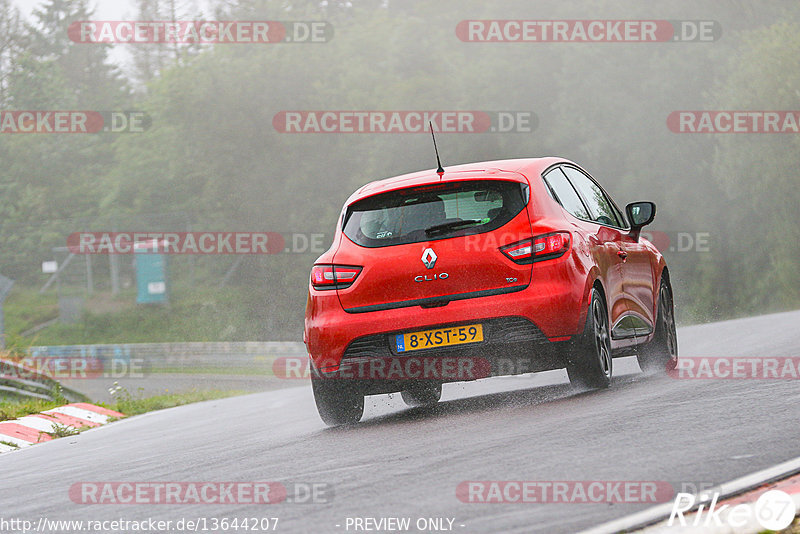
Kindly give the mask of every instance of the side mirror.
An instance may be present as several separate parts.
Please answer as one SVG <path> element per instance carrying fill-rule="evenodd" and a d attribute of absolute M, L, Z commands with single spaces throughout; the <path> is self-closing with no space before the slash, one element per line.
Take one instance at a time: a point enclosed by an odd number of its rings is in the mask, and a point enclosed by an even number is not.
<path fill-rule="evenodd" d="M 637 232 L 643 227 L 651 223 L 654 219 L 656 212 L 656 207 L 654 203 L 646 201 L 641 201 L 628 204 L 626 207 L 626 213 L 633 232 Z"/>

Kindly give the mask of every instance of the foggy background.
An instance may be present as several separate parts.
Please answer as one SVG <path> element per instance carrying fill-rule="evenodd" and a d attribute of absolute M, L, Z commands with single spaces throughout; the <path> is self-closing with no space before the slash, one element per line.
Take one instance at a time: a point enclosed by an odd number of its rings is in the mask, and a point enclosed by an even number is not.
<path fill-rule="evenodd" d="M 556 155 L 572 159 L 591 172 L 621 205 L 637 200 L 654 200 L 659 211 L 652 229 L 670 236 L 673 250 L 665 250 L 675 293 L 678 318 L 683 324 L 797 308 L 800 303 L 800 227 L 797 223 L 800 134 L 677 134 L 667 129 L 667 115 L 678 110 L 800 110 L 800 5 L 796 1 L 746 2 L 502 1 L 384 1 L 222 0 L 203 3 L 157 0 L 100 3 L 93 14 L 88 2 L 0 0 L 0 110 L 135 110 L 147 113 L 153 124 L 142 133 L 0 135 L 0 273 L 17 281 L 6 307 L 7 342 L 11 345 L 169 341 L 301 341 L 308 272 L 319 253 L 303 251 L 264 256 L 235 257 L 169 257 L 170 307 L 137 307 L 129 257 L 122 257 L 123 288 L 111 294 L 108 256 L 91 257 L 92 292 L 87 291 L 87 259 L 76 259 L 60 286 L 39 292 L 51 275 L 42 273 L 42 261 L 62 260 L 68 234 L 83 231 L 270 231 L 287 235 L 325 233 L 328 246 L 342 202 L 359 186 L 369 181 L 436 166 L 429 134 L 286 134 L 275 131 L 272 117 L 286 110 L 445 110 L 532 111 L 539 121 L 531 133 L 440 134 L 437 140 L 444 165 L 496 159 Z M 184 45 L 83 45 L 70 41 L 65 30 L 70 22 L 126 16 L 139 20 L 325 20 L 333 26 L 333 39 L 324 43 Z M 464 19 L 652 19 L 717 21 L 723 32 L 714 42 L 614 43 L 466 43 L 456 37 L 455 26 Z M 83 310 L 75 322 L 56 322 L 62 295 L 78 296 Z M 704 246 L 689 242 L 706 235 Z"/>

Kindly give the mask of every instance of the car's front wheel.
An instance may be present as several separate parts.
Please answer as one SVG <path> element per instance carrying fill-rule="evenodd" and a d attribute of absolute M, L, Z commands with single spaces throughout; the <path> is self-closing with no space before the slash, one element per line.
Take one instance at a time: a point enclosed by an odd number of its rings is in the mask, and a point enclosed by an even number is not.
<path fill-rule="evenodd" d="M 649 374 L 666 372 L 675 367 L 677 363 L 678 353 L 676 328 L 674 316 L 674 308 L 671 288 L 666 278 L 662 277 L 659 289 L 658 308 L 654 338 L 637 352 L 637 358 L 642 371 Z"/>
<path fill-rule="evenodd" d="M 329 426 L 338 426 L 357 423 L 361 419 L 364 409 L 364 395 L 357 387 L 345 380 L 328 379 L 317 376 L 312 373 L 311 381 L 314 396 L 319 415 L 325 424 Z"/>
<path fill-rule="evenodd" d="M 609 386 L 612 374 L 612 362 L 608 316 L 603 296 L 597 289 L 592 288 L 589 308 L 583 334 L 576 339 L 568 354 L 567 363 L 567 370 L 570 381 L 573 386 L 583 389 L 594 389 L 605 388 Z"/>
<path fill-rule="evenodd" d="M 442 392 L 442 383 L 436 383 L 434 384 L 415 384 L 406 389 L 401 392 L 402 399 L 408 406 L 422 406 L 436 403 L 440 400 Z"/>

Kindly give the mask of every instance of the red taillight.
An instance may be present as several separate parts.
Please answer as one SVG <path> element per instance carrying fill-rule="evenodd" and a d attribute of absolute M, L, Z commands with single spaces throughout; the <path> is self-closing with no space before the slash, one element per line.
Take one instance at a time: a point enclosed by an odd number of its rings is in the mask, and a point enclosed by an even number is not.
<path fill-rule="evenodd" d="M 530 259 L 532 255 L 532 243 L 530 239 L 500 248 L 501 251 L 513 260 L 516 261 Z"/>
<path fill-rule="evenodd" d="M 363 267 L 336 265 L 313 265 L 311 272 L 311 283 L 314 288 L 319 290 L 334 289 L 342 289 L 350 286 L 361 272 Z"/>
<path fill-rule="evenodd" d="M 530 263 L 560 257 L 569 250 L 570 244 L 570 234 L 567 232 L 557 232 L 549 234 L 545 234 L 504 246 L 500 248 L 501 252 L 517 263 Z"/>

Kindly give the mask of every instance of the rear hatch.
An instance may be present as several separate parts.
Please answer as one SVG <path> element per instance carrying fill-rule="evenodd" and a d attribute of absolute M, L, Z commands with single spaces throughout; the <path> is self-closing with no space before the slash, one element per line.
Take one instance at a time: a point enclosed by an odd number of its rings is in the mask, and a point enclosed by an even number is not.
<path fill-rule="evenodd" d="M 356 282 L 348 288 L 337 290 L 342 306 L 349 312 L 364 312 L 414 306 L 435 307 L 451 301 L 516 291 L 528 286 L 531 278 L 531 264 L 519 265 L 504 255 L 499 248 L 531 237 L 531 228 L 526 207 L 530 193 L 524 177 L 515 173 L 503 173 L 502 180 L 498 175 L 433 183 L 380 193 L 355 201 L 347 208 L 343 222 L 343 237 L 335 256 L 335 264 L 364 266 Z"/>

